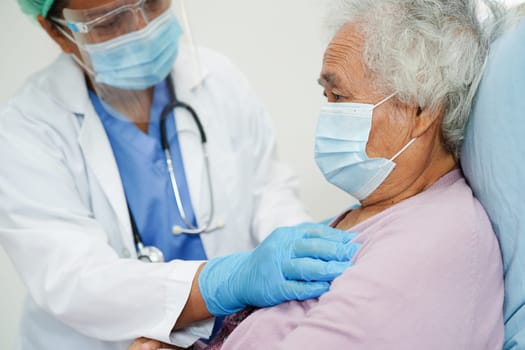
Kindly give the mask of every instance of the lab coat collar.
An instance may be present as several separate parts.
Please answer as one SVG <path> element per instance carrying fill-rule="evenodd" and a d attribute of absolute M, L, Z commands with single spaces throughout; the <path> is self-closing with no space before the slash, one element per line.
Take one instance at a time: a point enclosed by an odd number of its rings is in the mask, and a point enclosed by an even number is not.
<path fill-rule="evenodd" d="M 125 195 L 116 161 L 108 138 L 104 128 L 91 103 L 83 71 L 71 57 L 63 54 L 50 67 L 48 79 L 45 83 L 44 90 L 49 92 L 52 99 L 80 120 L 79 143 L 84 153 L 87 165 L 93 172 L 99 184 L 116 214 L 121 227 L 122 240 L 130 251 L 135 250 Z M 189 98 L 197 87 L 203 84 L 208 71 L 203 67 L 200 75 L 196 76 L 194 68 L 196 56 L 191 54 L 184 54 L 183 49 L 175 64 L 172 75 L 179 98 Z M 185 163 L 185 169 L 193 169 L 187 172 L 188 177 L 193 176 L 197 179 L 202 179 L 202 166 Z M 200 195 L 201 181 L 195 181 L 189 185 L 191 194 L 197 201 Z M 178 131 L 194 129 L 187 121 L 181 120 L 177 124 Z M 187 149 L 183 148 L 183 159 L 188 159 L 193 163 L 190 153 L 196 151 L 190 145 Z M 198 204 L 194 203 L 195 208 L 198 208 Z"/>

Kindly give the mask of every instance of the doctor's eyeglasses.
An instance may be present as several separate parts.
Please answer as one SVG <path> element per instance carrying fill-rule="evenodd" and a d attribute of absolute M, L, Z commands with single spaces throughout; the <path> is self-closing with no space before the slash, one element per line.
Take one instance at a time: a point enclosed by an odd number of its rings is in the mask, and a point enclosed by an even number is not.
<path fill-rule="evenodd" d="M 75 36 L 83 35 L 86 42 L 98 42 L 112 39 L 118 36 L 138 30 L 148 23 L 156 18 L 170 8 L 171 4 L 171 0 L 117 0 L 105 5 L 90 9 L 82 10 L 64 9 L 63 13 L 65 19 L 55 18 L 51 19 L 65 26 L 73 32 Z"/>

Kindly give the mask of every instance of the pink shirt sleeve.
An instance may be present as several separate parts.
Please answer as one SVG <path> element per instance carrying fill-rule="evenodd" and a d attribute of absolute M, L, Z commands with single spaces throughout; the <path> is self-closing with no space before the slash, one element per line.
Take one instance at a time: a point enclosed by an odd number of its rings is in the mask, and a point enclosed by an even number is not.
<path fill-rule="evenodd" d="M 477 297 L 475 261 L 463 250 L 475 242 L 456 242 L 451 240 L 430 242 L 423 231 L 419 235 L 403 234 L 402 239 L 393 233 L 364 249 L 355 266 L 334 282 L 329 293 L 320 299 L 318 304 L 311 308 L 294 330 L 279 342 L 279 349 L 325 348 L 342 349 L 386 349 L 396 344 L 404 349 L 466 349 L 468 329 L 474 325 L 471 317 L 473 304 Z"/>

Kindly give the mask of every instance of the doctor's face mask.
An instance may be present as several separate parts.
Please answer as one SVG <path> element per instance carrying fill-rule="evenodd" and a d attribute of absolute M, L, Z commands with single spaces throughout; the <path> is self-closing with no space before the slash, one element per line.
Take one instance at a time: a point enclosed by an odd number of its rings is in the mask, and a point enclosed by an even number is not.
<path fill-rule="evenodd" d="M 170 73 L 178 53 L 179 41 L 182 31 L 175 15 L 170 6 L 171 0 L 118 0 L 106 5 L 87 10 L 78 10 L 64 9 L 65 20 L 57 18 L 51 19 L 61 25 L 57 28 L 80 48 L 83 60 L 73 56 L 76 60 L 91 76 L 94 82 L 125 90 L 143 90 L 155 85 L 162 81 Z M 73 33 L 72 37 L 62 26 L 66 27 Z"/>

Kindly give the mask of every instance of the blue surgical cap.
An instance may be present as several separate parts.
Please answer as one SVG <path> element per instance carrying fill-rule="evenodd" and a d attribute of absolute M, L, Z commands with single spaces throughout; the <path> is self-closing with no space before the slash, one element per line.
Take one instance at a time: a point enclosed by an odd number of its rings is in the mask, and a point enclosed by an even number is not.
<path fill-rule="evenodd" d="M 55 0 L 17 0 L 20 7 L 24 13 L 34 18 L 40 15 L 46 17 Z"/>

